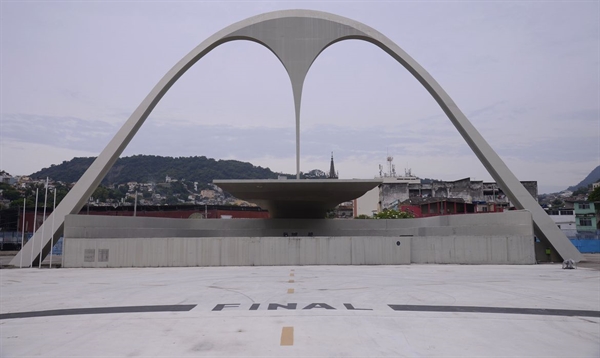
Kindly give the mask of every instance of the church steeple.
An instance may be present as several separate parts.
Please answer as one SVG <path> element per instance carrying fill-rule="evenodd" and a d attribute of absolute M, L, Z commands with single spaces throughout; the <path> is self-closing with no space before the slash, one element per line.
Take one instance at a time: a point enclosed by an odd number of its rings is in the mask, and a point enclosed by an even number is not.
<path fill-rule="evenodd" d="M 333 151 L 331 154 L 330 170 L 329 171 L 328 179 L 338 179 L 338 176 L 335 170 L 334 164 Z"/>

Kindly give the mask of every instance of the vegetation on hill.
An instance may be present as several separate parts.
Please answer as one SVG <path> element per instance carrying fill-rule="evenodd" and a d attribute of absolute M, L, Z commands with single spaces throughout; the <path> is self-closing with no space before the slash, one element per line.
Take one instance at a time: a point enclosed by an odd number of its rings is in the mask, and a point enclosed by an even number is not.
<path fill-rule="evenodd" d="M 592 202 L 596 202 L 600 201 L 600 187 L 598 187 L 592 191 L 589 195 L 588 197 L 588 201 Z"/>
<path fill-rule="evenodd" d="M 276 179 L 280 174 L 274 172 L 267 168 L 255 166 L 250 163 L 233 160 L 219 160 L 203 157 L 181 157 L 177 158 L 147 155 L 137 155 L 135 156 L 119 158 L 103 180 L 102 185 L 122 184 L 129 182 L 164 182 L 167 176 L 179 180 L 184 180 L 190 182 L 198 182 L 199 187 L 203 188 L 214 179 Z M 49 177 L 56 181 L 68 183 L 76 182 L 96 158 L 88 157 L 86 158 L 75 158 L 69 161 L 65 161 L 61 164 L 50 166 L 30 175 L 34 178 L 42 178 Z"/>
<path fill-rule="evenodd" d="M 20 198 L 21 197 L 21 193 L 15 188 L 9 184 L 5 183 L 0 183 L 0 193 L 2 193 L 2 198 L 9 200 L 16 200 Z"/>
<path fill-rule="evenodd" d="M 53 206 L 53 192 L 51 189 L 48 194 L 48 198 L 45 198 L 45 185 L 40 183 L 29 185 L 27 187 L 18 189 L 11 185 L 4 183 L 0 183 L 0 193 L 1 191 L 0 199 L 10 200 L 9 206 L 13 208 L 23 208 L 23 198 L 26 198 L 25 204 L 28 208 L 32 208 L 35 206 L 36 188 L 38 191 L 38 201 L 37 199 L 38 206 L 42 206 L 45 200 L 48 206 Z M 57 206 L 61 202 L 72 186 L 55 182 L 54 186 L 56 189 Z"/>
<path fill-rule="evenodd" d="M 583 187 L 586 188 L 592 184 L 593 183 L 600 181 L 600 166 L 598 166 L 590 172 L 579 184 L 570 187 L 566 190 L 572 191 L 576 191 L 579 188 Z"/>

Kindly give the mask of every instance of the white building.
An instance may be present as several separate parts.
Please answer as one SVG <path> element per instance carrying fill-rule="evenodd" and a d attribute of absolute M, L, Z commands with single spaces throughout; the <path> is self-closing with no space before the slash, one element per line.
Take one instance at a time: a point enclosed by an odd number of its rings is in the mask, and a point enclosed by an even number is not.
<path fill-rule="evenodd" d="M 383 208 L 381 205 L 381 185 L 369 191 L 359 198 L 353 200 L 354 216 L 362 215 L 373 216 L 374 213 L 380 212 Z M 405 176 L 397 176 L 394 163 L 393 165 L 393 157 L 387 156 L 387 163 L 388 169 L 385 173 L 382 165 L 379 166 L 379 176 L 375 177 L 377 179 L 382 179 L 384 184 L 398 184 L 402 183 L 407 184 L 420 184 L 421 182 L 419 178 L 413 175 L 410 169 L 405 170 Z"/>
<path fill-rule="evenodd" d="M 573 209 L 547 209 L 546 212 L 550 217 L 565 234 L 568 237 L 572 237 L 576 236 L 577 232 L 576 227 L 576 220 L 575 215 Z"/>

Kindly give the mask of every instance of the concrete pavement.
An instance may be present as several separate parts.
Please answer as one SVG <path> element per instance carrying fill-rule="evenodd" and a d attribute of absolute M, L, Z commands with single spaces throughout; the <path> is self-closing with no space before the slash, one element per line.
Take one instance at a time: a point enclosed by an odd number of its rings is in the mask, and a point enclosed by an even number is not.
<path fill-rule="evenodd" d="M 184 356 L 478 356 L 526 356 L 597 357 L 600 352 L 600 272 L 592 269 L 562 270 L 559 265 L 505 266 L 412 265 L 408 266 L 310 266 L 95 269 L 25 269 L 1 270 L 0 357 L 38 356 L 59 357 Z"/>

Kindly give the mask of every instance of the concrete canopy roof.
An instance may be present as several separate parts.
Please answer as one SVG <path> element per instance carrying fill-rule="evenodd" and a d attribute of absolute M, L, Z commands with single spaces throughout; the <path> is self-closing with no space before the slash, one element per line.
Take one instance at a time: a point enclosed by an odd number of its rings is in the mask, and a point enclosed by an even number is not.
<path fill-rule="evenodd" d="M 276 180 L 266 179 L 268 180 L 214 180 L 213 183 L 237 198 L 255 203 L 264 209 L 269 210 L 270 218 L 324 218 L 328 210 L 332 210 L 338 204 L 358 198 L 382 183 L 382 180 L 375 179 L 369 180 L 332 180 L 328 179 L 316 180 L 298 179 Z"/>

